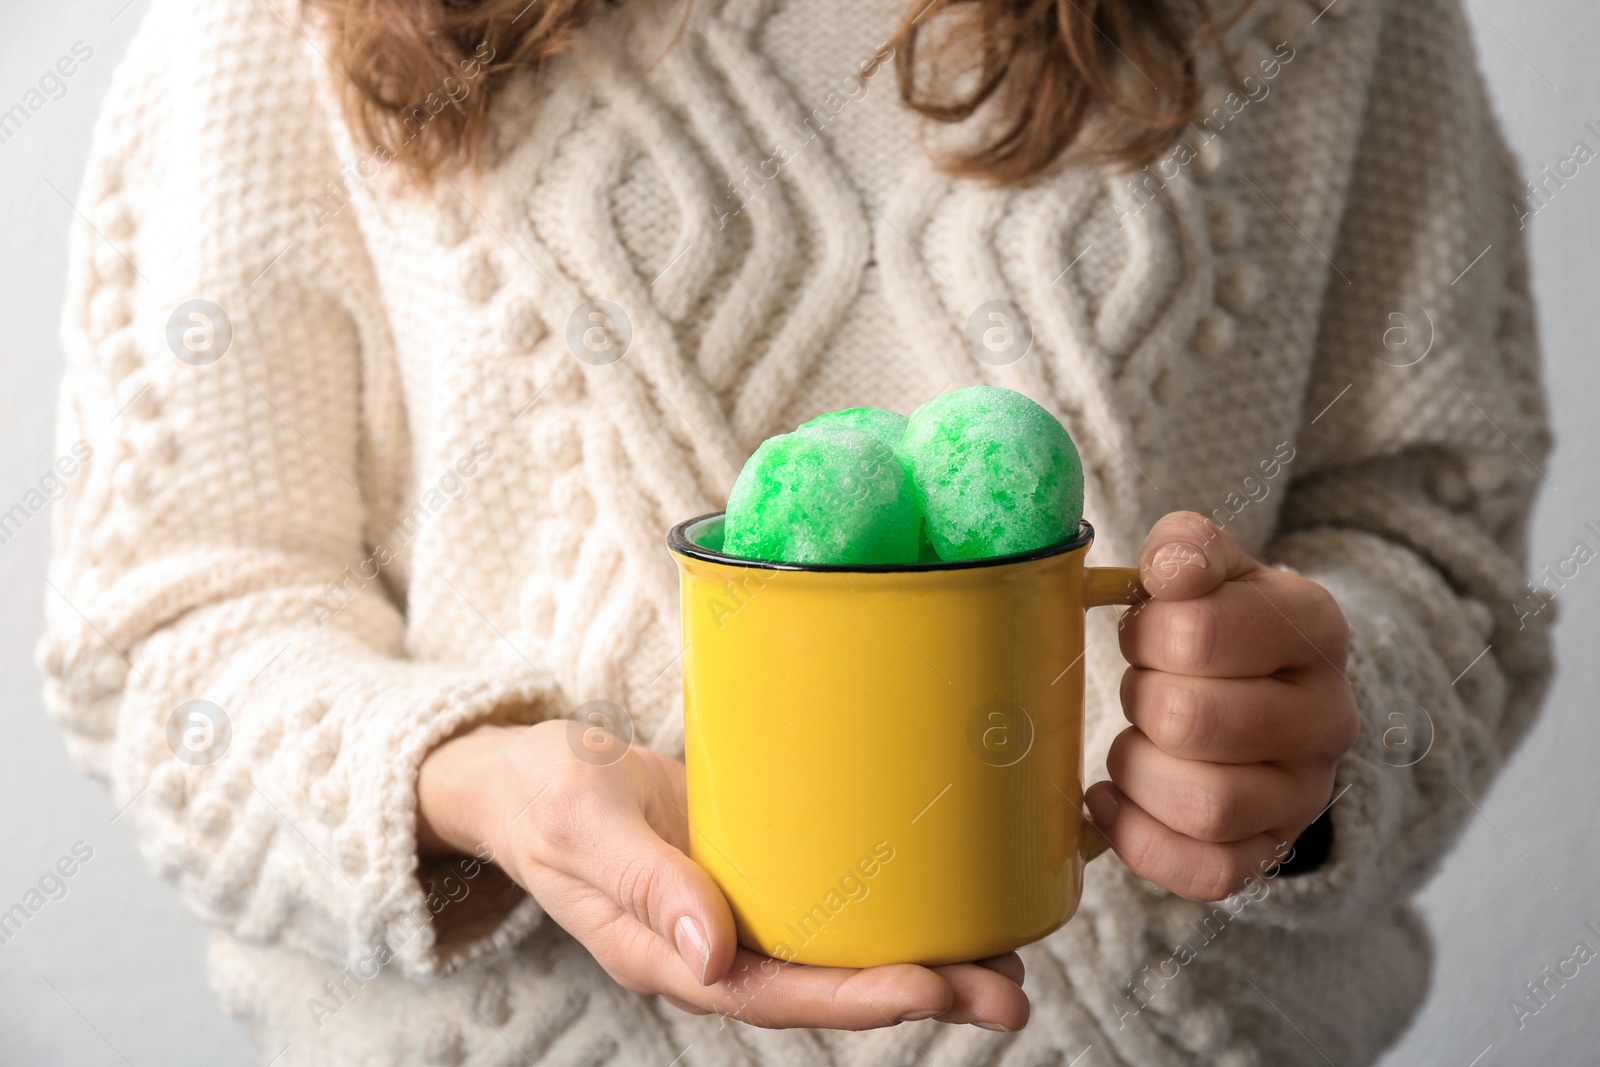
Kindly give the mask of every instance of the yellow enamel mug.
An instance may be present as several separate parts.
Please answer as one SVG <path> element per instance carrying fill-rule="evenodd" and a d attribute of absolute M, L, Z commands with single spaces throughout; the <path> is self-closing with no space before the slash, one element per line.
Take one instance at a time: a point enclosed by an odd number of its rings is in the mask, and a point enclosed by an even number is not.
<path fill-rule="evenodd" d="M 834 566 L 761 563 L 723 555 L 721 513 L 680 523 L 667 538 L 681 578 L 688 813 L 692 858 L 709 872 L 731 904 L 741 944 L 781 960 L 852 968 L 905 962 L 935 965 L 988 958 L 1043 938 L 1069 920 L 1079 902 L 1083 866 L 1106 846 L 1082 811 L 1084 613 L 1088 607 L 1135 603 L 1141 594 L 1136 569 L 1085 567 L 1094 532 L 1086 522 L 1071 541 L 1029 553 L 985 560 L 898 566 Z"/>

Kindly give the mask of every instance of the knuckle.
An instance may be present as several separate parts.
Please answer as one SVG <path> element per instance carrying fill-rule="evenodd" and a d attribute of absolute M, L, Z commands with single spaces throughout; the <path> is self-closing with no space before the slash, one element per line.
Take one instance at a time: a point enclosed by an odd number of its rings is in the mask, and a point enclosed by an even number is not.
<path fill-rule="evenodd" d="M 1222 900 L 1243 887 L 1247 873 L 1240 861 L 1230 852 L 1219 850 L 1209 850 L 1195 868 L 1190 884 L 1192 899 L 1211 901 Z"/>
<path fill-rule="evenodd" d="M 1296 707 L 1298 722 L 1302 725 L 1298 733 L 1298 750 L 1294 758 L 1316 765 L 1335 763 L 1356 745 L 1365 729 L 1361 714 L 1348 683 L 1329 672 L 1322 672 L 1317 675 L 1319 688 L 1305 693 Z"/>
<path fill-rule="evenodd" d="M 1328 638 L 1328 658 L 1342 673 L 1348 666 L 1351 649 L 1351 637 L 1348 623 L 1340 609 L 1335 605 L 1333 610 L 1338 613 L 1333 615 Z"/>
<path fill-rule="evenodd" d="M 1348 661 L 1350 637 L 1348 622 L 1332 593 L 1319 583 L 1299 576 L 1297 582 L 1302 605 L 1301 616 L 1318 650 L 1341 671 Z"/>
<path fill-rule="evenodd" d="M 1201 687 L 1168 681 L 1162 688 L 1161 711 L 1157 720 L 1158 744 L 1167 751 L 1177 753 L 1205 751 L 1210 745 L 1216 730 L 1211 701 Z"/>
<path fill-rule="evenodd" d="M 1119 843 L 1119 853 L 1125 864 L 1133 870 L 1147 877 L 1152 877 L 1161 865 L 1162 855 L 1162 844 L 1158 835 L 1144 829 L 1138 829 L 1128 834 L 1125 840 Z"/>
<path fill-rule="evenodd" d="M 1198 840 L 1215 843 L 1230 840 L 1238 818 L 1239 803 L 1234 791 L 1224 786 L 1197 785 L 1186 789 L 1180 794 L 1180 812 L 1186 834 Z"/>
<path fill-rule="evenodd" d="M 1203 599 L 1171 603 L 1163 606 L 1169 607 L 1163 632 L 1163 641 L 1166 660 L 1174 670 L 1185 673 L 1201 674 L 1213 661 L 1219 630 L 1219 621 L 1214 607 Z"/>
<path fill-rule="evenodd" d="M 658 894 L 656 890 L 659 881 L 659 869 L 644 856 L 632 856 L 623 863 L 614 876 L 616 900 L 638 920 L 654 929 L 650 912 Z"/>
<path fill-rule="evenodd" d="M 1342 697 L 1329 719 L 1327 747 L 1322 754 L 1325 758 L 1336 760 L 1342 757 L 1356 745 L 1362 733 L 1362 724 L 1360 716 L 1352 700 L 1347 697 Z"/>
<path fill-rule="evenodd" d="M 834 984 L 829 992 L 828 1015 L 833 1016 L 838 1016 L 854 1007 L 854 993 L 853 984 L 857 976 L 862 972 L 856 971 Z"/>

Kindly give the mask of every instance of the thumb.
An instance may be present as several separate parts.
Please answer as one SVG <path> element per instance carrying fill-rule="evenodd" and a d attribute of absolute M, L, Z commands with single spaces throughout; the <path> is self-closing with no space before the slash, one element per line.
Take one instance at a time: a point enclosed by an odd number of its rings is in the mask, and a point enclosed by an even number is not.
<path fill-rule="evenodd" d="M 580 875 L 613 899 L 618 906 L 673 947 L 697 982 L 705 986 L 721 979 L 731 965 L 737 949 L 735 926 L 727 900 L 707 872 L 652 828 L 641 809 L 631 808 L 617 812 L 613 824 L 598 835 L 587 855 L 576 857 L 580 865 L 590 868 Z"/>
<path fill-rule="evenodd" d="M 1185 600 L 1203 596 L 1228 581 L 1243 578 L 1259 569 L 1260 565 L 1242 549 L 1232 535 L 1211 520 L 1194 512 L 1180 511 L 1167 514 L 1154 524 L 1140 551 L 1140 579 L 1152 598 L 1160 600 Z"/>

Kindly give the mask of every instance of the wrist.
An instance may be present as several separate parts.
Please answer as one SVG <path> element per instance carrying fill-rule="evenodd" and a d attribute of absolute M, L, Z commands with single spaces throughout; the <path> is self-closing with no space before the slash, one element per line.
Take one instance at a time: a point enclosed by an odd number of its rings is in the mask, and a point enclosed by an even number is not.
<path fill-rule="evenodd" d="M 504 759 L 504 747 L 527 726 L 483 725 L 449 738 L 430 751 L 420 764 L 416 784 L 416 833 L 418 853 L 425 856 L 453 853 L 480 854 L 483 844 L 496 845 L 487 839 L 489 828 L 481 817 L 488 796 L 495 789 Z"/>

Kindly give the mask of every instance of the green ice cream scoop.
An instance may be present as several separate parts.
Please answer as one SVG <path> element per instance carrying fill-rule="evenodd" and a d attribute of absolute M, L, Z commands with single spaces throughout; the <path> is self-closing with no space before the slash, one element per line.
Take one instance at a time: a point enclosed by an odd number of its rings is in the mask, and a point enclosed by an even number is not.
<path fill-rule="evenodd" d="M 931 543 L 943 560 L 977 559 L 1030 551 L 1055 544 L 1075 534 L 1082 516 L 1084 481 L 1081 460 L 1067 431 L 1053 415 L 1023 394 L 1001 388 L 978 386 L 941 395 L 918 408 L 911 416 L 901 444 Z"/>
<path fill-rule="evenodd" d="M 725 520 L 723 551 L 744 558 L 807 564 L 903 564 L 917 561 L 920 517 L 909 474 L 893 448 L 879 434 L 848 425 L 823 423 L 765 440 L 744 466 L 731 491 Z"/>
<path fill-rule="evenodd" d="M 821 414 L 801 426 L 797 432 L 805 432 L 812 429 L 826 427 L 844 427 L 859 430 L 871 434 L 898 451 L 909 421 L 904 415 L 874 407 L 856 407 Z"/>

